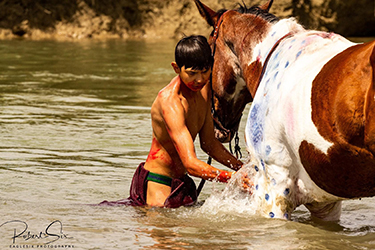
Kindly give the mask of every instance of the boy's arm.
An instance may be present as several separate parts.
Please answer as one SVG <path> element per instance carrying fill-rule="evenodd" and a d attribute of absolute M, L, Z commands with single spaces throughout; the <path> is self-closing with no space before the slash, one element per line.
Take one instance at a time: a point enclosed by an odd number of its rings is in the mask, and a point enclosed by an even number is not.
<path fill-rule="evenodd" d="M 208 180 L 212 180 L 216 178 L 221 182 L 227 182 L 231 177 L 231 173 L 227 171 L 217 169 L 208 164 L 198 159 L 195 152 L 194 143 L 191 135 L 187 127 L 185 122 L 185 118 L 183 110 L 183 106 L 178 98 L 174 99 L 176 100 L 166 102 L 162 104 L 162 109 L 163 119 L 166 127 L 168 131 L 169 135 L 182 162 L 188 173 L 193 176 L 202 178 Z"/>
<path fill-rule="evenodd" d="M 217 161 L 222 164 L 236 171 L 242 167 L 243 163 L 232 155 L 224 146 L 222 143 L 215 138 L 213 120 L 211 116 L 211 108 L 209 104 L 208 109 L 204 125 L 202 129 L 199 134 L 201 147 L 206 153 L 212 157 Z"/>

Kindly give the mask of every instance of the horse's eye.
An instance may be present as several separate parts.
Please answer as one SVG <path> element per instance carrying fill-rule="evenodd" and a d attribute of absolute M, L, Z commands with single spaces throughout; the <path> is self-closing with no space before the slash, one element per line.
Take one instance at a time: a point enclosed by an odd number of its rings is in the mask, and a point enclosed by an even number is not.
<path fill-rule="evenodd" d="M 229 47 L 233 54 L 235 54 L 237 56 L 236 52 L 235 51 L 233 43 L 231 41 L 227 41 L 226 43 L 228 47 Z"/>

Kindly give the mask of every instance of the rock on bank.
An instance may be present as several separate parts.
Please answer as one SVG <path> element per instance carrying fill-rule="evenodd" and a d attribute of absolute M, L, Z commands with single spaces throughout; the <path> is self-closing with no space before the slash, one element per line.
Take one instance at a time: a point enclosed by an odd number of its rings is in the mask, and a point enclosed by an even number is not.
<path fill-rule="evenodd" d="M 19 37 L 30 39 L 74 39 L 93 38 L 97 39 L 118 38 L 179 38 L 184 34 L 201 34 L 208 35 L 211 29 L 199 15 L 193 0 L 47 0 L 1 0 L 0 5 L 0 39 L 5 39 Z M 373 0 L 348 0 L 344 1 L 336 0 L 275 0 L 271 12 L 281 18 L 295 16 L 306 28 L 332 31 L 347 36 L 375 36 L 375 8 Z M 241 0 L 203 0 L 204 3 L 216 10 L 223 8 L 235 8 Z M 243 1 L 249 6 L 265 2 L 257 0 Z"/>

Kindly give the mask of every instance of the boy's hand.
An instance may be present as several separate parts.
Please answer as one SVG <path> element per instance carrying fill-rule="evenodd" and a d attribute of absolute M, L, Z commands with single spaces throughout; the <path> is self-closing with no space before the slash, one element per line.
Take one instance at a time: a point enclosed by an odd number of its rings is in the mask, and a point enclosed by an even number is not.
<path fill-rule="evenodd" d="M 251 194 L 252 194 L 252 190 L 254 186 L 254 185 L 249 176 L 247 172 L 242 171 L 240 172 L 236 172 L 232 173 L 232 178 L 235 177 L 238 184 L 244 192 L 248 192 Z"/>

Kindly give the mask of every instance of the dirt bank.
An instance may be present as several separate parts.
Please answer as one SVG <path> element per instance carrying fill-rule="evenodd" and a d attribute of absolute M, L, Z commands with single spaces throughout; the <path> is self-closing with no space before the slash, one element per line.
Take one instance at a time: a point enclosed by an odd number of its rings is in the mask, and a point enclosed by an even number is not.
<path fill-rule="evenodd" d="M 4 39 L 20 37 L 28 39 L 75 39 L 92 38 L 96 39 L 117 38 L 179 38 L 183 34 L 209 34 L 210 29 L 199 15 L 193 0 L 48 0 L 0 0 L 0 39 Z M 316 29 L 336 32 L 346 36 L 375 36 L 375 9 L 373 0 L 348 0 L 344 1 L 336 0 L 275 0 L 271 12 L 281 18 L 293 16 L 309 29 Z M 240 1 L 220 0 L 202 0 L 209 6 L 216 10 L 223 8 L 235 8 Z M 249 6 L 264 2 L 256 0 L 244 2 Z"/>

